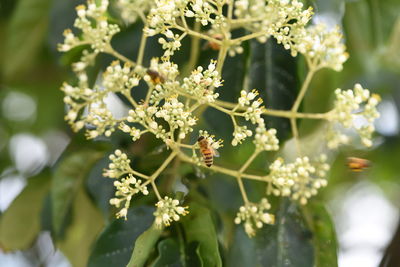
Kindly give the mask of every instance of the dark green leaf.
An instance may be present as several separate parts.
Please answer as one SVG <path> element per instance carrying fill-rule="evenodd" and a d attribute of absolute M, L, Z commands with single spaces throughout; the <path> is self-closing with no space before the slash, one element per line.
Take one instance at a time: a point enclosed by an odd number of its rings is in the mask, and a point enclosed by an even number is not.
<path fill-rule="evenodd" d="M 136 239 L 134 249 L 130 260 L 127 266 L 128 267 L 139 267 L 144 266 L 150 254 L 154 248 L 156 243 L 160 236 L 163 230 L 158 228 L 153 224 L 149 229 L 144 232 Z"/>
<path fill-rule="evenodd" d="M 159 255 L 153 264 L 152 267 L 179 267 L 183 266 L 181 262 L 181 257 L 179 248 L 179 244 L 172 238 L 168 238 L 158 243 L 158 251 Z"/>
<path fill-rule="evenodd" d="M 61 230 L 64 225 L 65 219 L 69 211 L 74 198 L 83 182 L 83 181 L 87 176 L 92 167 L 104 154 L 104 152 L 91 149 L 85 149 L 77 152 L 73 152 L 60 162 L 53 176 L 51 189 L 52 217 L 52 221 L 55 233 L 57 235 L 61 234 Z"/>
<path fill-rule="evenodd" d="M 228 254 L 227 265 L 231 267 L 253 266 L 256 267 L 261 265 L 257 263 L 256 250 L 255 251 L 256 245 L 254 239 L 250 239 L 246 233 L 245 233 L 242 225 L 236 226 L 236 228 L 232 244 L 233 244 Z"/>
<path fill-rule="evenodd" d="M 265 226 L 255 237 L 257 257 L 261 266 L 282 267 L 280 266 L 291 267 L 314 267 L 314 252 L 312 244 L 312 234 L 306 226 L 297 205 L 286 199 L 282 199 L 277 215 L 275 225 L 271 226 Z"/>
<path fill-rule="evenodd" d="M 50 183 L 50 175 L 48 171 L 44 171 L 40 175 L 28 179 L 28 184 L 20 194 L 12 203 L 6 211 L 1 217 L 0 224 L 0 245 L 3 249 L 10 250 L 20 250 L 28 248 L 35 239 L 40 230 L 40 212 L 42 208 L 44 198 L 49 189 Z M 27 222 L 29 222 L 29 226 L 27 226 Z"/>
<path fill-rule="evenodd" d="M 297 94 L 298 87 L 297 70 L 297 60 L 291 56 L 289 51 L 285 50 L 282 46 L 276 43 L 275 39 L 271 38 L 263 44 L 255 40 L 251 41 L 251 62 L 249 72 L 249 89 L 257 89 L 260 93 L 264 101 L 267 108 L 283 110 L 289 110 L 292 106 Z M 267 126 L 271 128 L 277 128 L 279 139 L 285 138 L 290 130 L 290 124 L 287 119 L 272 117 L 266 117 Z"/>
<path fill-rule="evenodd" d="M 275 224 L 271 226 L 265 226 L 257 232 L 256 236 L 251 239 L 243 232 L 243 226 L 237 227 L 232 248 L 230 249 L 228 262 L 229 266 L 280 267 L 314 267 L 314 250 L 312 244 L 312 234 L 307 227 L 301 214 L 296 204 L 290 203 L 287 199 L 283 199 L 278 210 Z"/>
<path fill-rule="evenodd" d="M 122 219 L 116 219 L 109 225 L 105 229 L 98 239 L 91 254 L 88 265 L 90 267 L 126 266 L 131 256 L 135 241 L 144 231 L 150 227 L 154 220 L 153 214 L 154 210 L 152 207 L 145 206 L 141 206 L 130 209 L 126 221 Z"/>
<path fill-rule="evenodd" d="M 233 57 L 227 57 L 224 63 L 224 67 L 222 71 L 223 82 L 223 86 L 215 90 L 221 95 L 220 100 L 237 102 L 237 100 L 240 95 L 240 91 L 242 90 L 245 77 L 248 54 L 244 53 Z M 204 114 L 205 121 L 210 132 L 220 138 L 231 141 L 232 137 L 233 126 L 231 118 L 226 114 L 212 108 L 208 108 Z M 201 58 L 200 63 L 207 66 L 210 63 L 209 59 Z M 239 124 L 244 124 L 240 120 Z"/>
<path fill-rule="evenodd" d="M 113 185 L 114 179 L 104 178 L 102 174 L 104 169 L 107 168 L 110 161 L 107 155 L 96 163 L 90 172 L 89 176 L 88 176 L 86 184 L 90 195 L 94 200 L 97 206 L 102 212 L 105 218 L 109 218 L 110 211 L 110 207 L 109 200 L 113 197 L 115 189 Z"/>
<path fill-rule="evenodd" d="M 210 212 L 207 208 L 203 207 L 196 203 L 190 203 L 190 213 L 186 217 L 182 219 L 182 222 L 185 233 L 186 239 L 189 244 L 193 242 L 198 242 L 199 244 L 197 252 L 203 266 L 207 267 L 222 266 L 222 263 L 218 247 L 217 237 L 214 225 L 211 217 Z"/>
<path fill-rule="evenodd" d="M 313 201 L 303 208 L 303 213 L 306 219 L 309 226 L 313 233 L 313 242 L 315 250 L 315 260 L 316 266 L 321 267 L 338 267 L 337 256 L 337 244 L 336 235 L 333 223 L 329 213 L 324 206 L 324 205 L 315 201 Z"/>
<path fill-rule="evenodd" d="M 70 227 L 66 230 L 65 239 L 59 241 L 57 245 L 70 262 L 75 267 L 82 267 L 87 266 L 87 263 L 93 243 L 104 225 L 104 221 L 100 212 L 93 204 L 82 187 L 81 187 L 74 200 L 72 211 L 72 219 Z"/>
<path fill-rule="evenodd" d="M 7 30 L 7 35 L 4 54 L 4 62 L 8 63 L 3 65 L 2 70 L 5 78 L 10 79 L 17 78 L 19 74 L 26 70 L 31 66 L 44 39 L 48 24 L 48 16 L 51 0 L 20 0 L 17 5 Z"/>

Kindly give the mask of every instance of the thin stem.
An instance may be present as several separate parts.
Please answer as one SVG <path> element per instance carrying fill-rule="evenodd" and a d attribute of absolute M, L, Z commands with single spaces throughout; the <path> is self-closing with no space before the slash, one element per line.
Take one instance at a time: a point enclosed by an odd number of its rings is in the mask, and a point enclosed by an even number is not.
<path fill-rule="evenodd" d="M 147 180 L 147 179 L 151 178 L 150 177 L 146 175 L 136 171 L 130 168 L 129 171 L 131 173 L 136 176 L 140 177 Z"/>
<path fill-rule="evenodd" d="M 119 53 L 110 46 L 105 50 L 105 52 L 110 54 L 119 59 L 125 62 L 129 63 L 133 66 L 134 66 L 137 64 L 128 58 Z"/>
<path fill-rule="evenodd" d="M 159 175 L 167 166 L 175 157 L 177 154 L 176 152 L 172 152 L 169 156 L 159 168 L 151 175 L 150 180 L 154 181 Z"/>
<path fill-rule="evenodd" d="M 197 36 L 191 36 L 191 49 L 189 61 L 187 65 L 186 66 L 185 70 L 182 75 L 183 76 L 185 77 L 189 75 L 190 73 L 195 67 L 197 63 L 199 55 L 200 47 L 200 38 Z M 194 29 L 194 31 L 199 32 L 200 30 L 201 25 L 199 22 L 195 22 Z"/>
<path fill-rule="evenodd" d="M 294 118 L 315 119 L 328 119 L 328 114 L 331 112 L 321 113 L 303 113 L 293 112 L 290 110 L 287 111 L 283 110 L 266 109 L 262 111 L 264 115 L 280 117 L 289 118 Z M 241 111 L 244 111 L 248 108 L 238 106 L 237 104 L 219 100 L 216 100 L 213 105 L 212 107 L 216 106 L 220 107 L 220 109 L 218 109 L 226 113 L 230 113 L 222 110 L 221 107 L 230 108 L 234 111 L 234 109 Z"/>
<path fill-rule="evenodd" d="M 233 0 L 229 2 L 228 5 L 228 11 L 227 15 L 229 23 L 230 24 L 232 23 L 233 13 L 234 2 Z"/>
<path fill-rule="evenodd" d="M 249 203 L 249 202 L 246 191 L 245 190 L 243 182 L 241 176 L 236 176 L 237 180 L 241 194 L 245 204 Z"/>
<path fill-rule="evenodd" d="M 297 153 L 300 154 L 301 154 L 301 148 L 299 140 L 298 128 L 297 127 L 296 118 L 291 118 L 290 121 L 292 132 L 296 148 Z"/>
<path fill-rule="evenodd" d="M 136 106 L 137 108 L 138 104 L 133 98 L 130 94 L 129 91 L 128 93 L 124 93 L 124 95 L 135 108 Z"/>
<path fill-rule="evenodd" d="M 162 199 L 155 183 L 154 180 L 151 180 L 151 184 L 154 191 L 158 199 L 159 200 L 161 200 Z"/>
<path fill-rule="evenodd" d="M 257 156 L 260 152 L 260 151 L 256 149 L 254 152 L 247 160 L 240 169 L 239 172 L 242 173 L 244 172 Z"/>
<path fill-rule="evenodd" d="M 219 51 L 217 62 L 217 66 L 216 70 L 217 70 L 220 76 L 222 76 L 222 70 L 223 66 L 227 53 L 227 49 L 229 45 L 229 42 L 225 41 L 224 41 L 221 46 L 220 50 Z"/>
<path fill-rule="evenodd" d="M 147 37 L 144 31 L 142 33 L 139 49 L 137 60 L 137 64 L 140 65 L 142 65 L 144 54 L 145 49 L 146 45 Z"/>
<path fill-rule="evenodd" d="M 244 173 L 240 174 L 239 171 L 234 170 L 222 167 L 217 165 L 213 165 L 210 167 L 204 166 L 206 165 L 201 165 L 203 168 L 210 169 L 214 171 L 228 175 L 234 177 L 236 177 L 240 176 L 247 179 L 265 182 L 267 182 L 270 180 L 269 177 L 265 176 L 261 176 L 249 174 Z M 179 148 L 173 148 L 177 155 L 181 160 L 192 164 L 196 164 L 193 159 L 188 156 L 184 153 L 179 150 Z"/>
<path fill-rule="evenodd" d="M 209 36 L 205 34 L 200 33 L 192 30 L 188 28 L 183 27 L 179 25 L 174 25 L 175 28 L 184 32 L 185 32 L 190 35 L 198 37 L 202 39 L 207 40 L 211 42 L 217 43 L 217 44 L 221 45 L 222 43 L 221 41 L 215 38 Z"/>
<path fill-rule="evenodd" d="M 258 37 L 267 35 L 268 34 L 264 31 L 259 31 L 261 32 L 255 32 L 238 38 L 234 39 L 231 40 L 232 44 L 239 44 L 247 40 L 253 39 Z"/>
<path fill-rule="evenodd" d="M 304 82 L 296 99 L 291 110 L 292 113 L 297 113 L 299 107 L 306 93 L 313 76 L 314 75 L 316 70 L 314 67 L 310 66 L 309 72 L 308 72 Z M 301 154 L 301 149 L 299 141 L 299 135 L 297 126 L 297 122 L 295 117 L 291 117 L 290 121 L 292 130 L 293 136 L 298 154 Z"/>
<path fill-rule="evenodd" d="M 291 110 L 292 112 L 296 112 L 298 109 L 306 93 L 313 76 L 314 76 L 315 72 L 315 70 L 314 68 L 310 68 L 309 72 L 308 72 L 303 84 L 297 97 L 295 101 Z"/>

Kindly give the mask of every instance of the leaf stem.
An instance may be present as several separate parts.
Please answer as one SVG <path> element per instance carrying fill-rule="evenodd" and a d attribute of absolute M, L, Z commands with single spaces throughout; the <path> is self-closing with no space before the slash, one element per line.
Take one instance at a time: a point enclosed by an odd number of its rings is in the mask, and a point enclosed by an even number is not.
<path fill-rule="evenodd" d="M 142 65 L 144 54 L 145 48 L 146 46 L 147 36 L 143 30 L 142 34 L 139 49 L 138 53 L 137 62 L 138 65 Z"/>

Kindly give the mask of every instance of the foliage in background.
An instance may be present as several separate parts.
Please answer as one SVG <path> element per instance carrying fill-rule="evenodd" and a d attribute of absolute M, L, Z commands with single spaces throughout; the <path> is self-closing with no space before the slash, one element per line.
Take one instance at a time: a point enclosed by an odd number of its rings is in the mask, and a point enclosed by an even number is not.
<path fill-rule="evenodd" d="M 133 257 L 130 261 L 133 265 L 135 260 L 161 267 L 170 264 L 194 266 L 209 266 L 209 262 L 231 266 L 272 266 L 284 263 L 290 266 L 311 266 L 313 262 L 318 262 L 318 266 L 334 266 L 336 259 L 335 246 L 325 245 L 335 240 L 330 220 L 323 207 L 314 200 L 306 207 L 307 211 L 293 203 L 271 198 L 272 211 L 276 216 L 276 225 L 264 227 L 254 239 L 248 239 L 241 228 L 232 223 L 237 207 L 241 205 L 240 194 L 227 176 L 205 171 L 206 180 L 201 178 L 203 171 L 172 162 L 170 168 L 161 177 L 158 185 L 163 193 L 176 192 L 173 196 L 182 201 L 182 183 L 188 187 L 190 193 L 184 198 L 191 208 L 187 218 L 181 218 L 182 222 L 169 228 L 161 235 L 150 227 L 154 210 L 150 207 L 157 199 L 151 192 L 147 199 L 136 199 L 131 204 L 138 207 L 129 210 L 128 221 L 114 221 L 107 201 L 113 196 L 112 185 L 100 177 L 102 171 L 108 164 L 106 158 L 85 170 L 78 162 L 95 161 L 116 148 L 122 148 L 129 153 L 132 164 L 142 173 L 150 173 L 163 163 L 168 153 L 158 147 L 162 144 L 144 136 L 139 143 L 132 145 L 130 139 L 118 134 L 111 138 L 113 148 L 93 146 L 76 137 L 56 166 L 51 168 L 52 185 L 41 187 L 40 193 L 34 186 L 34 179 L 41 183 L 46 178 L 34 178 L 1 218 L 0 243 L 2 248 L 10 250 L 28 248 L 41 227 L 32 228 L 20 245 L 11 245 L 19 240 L 17 231 L 10 238 L 4 235 L 12 227 L 18 227 L 11 221 L 26 216 L 40 221 L 39 212 L 33 209 L 19 211 L 25 202 L 24 195 L 42 199 L 37 202 L 40 210 L 42 201 L 49 202 L 43 210 L 45 221 L 50 221 L 51 228 L 45 228 L 45 222 L 41 229 L 51 229 L 59 247 L 75 266 L 83 266 L 91 253 L 89 265 L 98 266 L 101 261 L 106 266 L 113 264 L 120 266 L 127 264 L 131 255 L 144 255 L 148 258 Z M 233 89 L 220 94 L 224 101 L 233 101 L 239 96 L 243 84 L 251 84 L 248 88 L 258 87 L 267 107 L 289 110 L 305 72 L 304 62 L 291 60 L 287 52 L 270 40 L 265 45 L 250 41 L 243 44 L 243 54 L 227 59 L 222 74 L 224 86 Z M 332 89 L 339 87 L 350 87 L 354 82 L 352 77 L 366 71 L 358 67 L 373 68 L 387 64 L 391 69 L 397 60 L 389 55 L 392 47 L 396 47 L 396 28 L 392 28 L 393 23 L 383 24 L 376 21 L 372 22 L 378 29 L 371 33 L 368 27 L 359 22 L 355 30 L 347 29 L 346 25 L 355 25 L 355 18 L 378 11 L 370 6 L 375 2 L 358 2 L 347 5 L 346 11 L 352 14 L 344 17 L 347 42 L 351 55 L 349 63 L 352 68 L 340 76 L 324 71 L 311 84 L 310 94 L 305 99 L 304 112 L 325 112 Z M 27 71 L 29 66 L 18 67 L 18 59 L 11 59 L 13 46 L 11 42 L 1 59 L 14 61 L 17 67 L 7 66 L 3 73 L 4 85 L 36 95 L 39 103 L 38 118 L 44 122 L 33 127 L 34 134 L 41 135 L 48 128 L 61 128 L 62 105 L 57 99 L 63 98 L 54 89 L 63 79 L 57 70 L 49 66 L 49 50 L 41 51 L 41 56 L 34 52 L 44 42 L 39 33 L 38 43 L 33 42 L 26 53 L 32 56 L 36 55 L 37 64 L 34 70 Z M 124 28 L 125 32 L 116 35 L 113 43 L 123 55 L 130 56 L 137 54 L 140 38 L 140 22 Z M 229 120 L 215 112 L 207 110 L 204 114 L 205 119 L 200 124 L 218 137 L 228 140 L 233 130 Z M 243 164 L 252 153 L 252 144 L 242 143 L 239 156 L 236 148 L 229 148 L 226 141 L 225 147 L 221 151 L 222 157 L 216 162 L 229 168 Z M 9 24 L 9 28 L 35 24 L 47 17 L 35 13 L 31 21 L 17 12 L 23 12 L 26 3 L 40 6 L 40 1 L 20 1 L 15 8 L 14 23 Z M 267 126 L 278 128 L 278 137 L 282 141 L 290 135 L 287 120 L 279 118 L 265 118 Z M 273 156 L 262 155 L 251 164 L 257 174 L 264 173 L 267 166 L 274 161 Z M 99 69 L 104 69 L 112 59 L 101 55 L 88 78 L 91 84 L 97 79 Z M 190 54 L 190 42 L 184 42 L 173 61 L 182 67 Z M 32 128 L 22 124 L 11 124 L 4 121 L 3 132 L 8 136 Z M 260 199 L 264 193 L 257 182 L 253 184 L 245 182 L 244 186 L 252 199 Z M 149 62 L 152 56 L 162 54 L 155 41 L 149 40 L 143 62 Z M 209 50 L 201 50 L 199 65 L 205 65 L 208 59 L 216 57 L 217 53 Z M 196 216 L 199 212 L 210 216 L 201 216 L 202 229 L 212 231 L 199 234 L 193 233 L 197 221 Z M 62 60 L 69 63 L 77 60 L 79 51 L 73 51 Z M 302 122 L 300 126 L 300 133 L 307 133 L 316 127 Z M 47 42 L 54 52 L 57 36 L 55 32 Z M 53 12 L 66 10 L 63 3 L 55 3 L 52 8 Z M 361 77 L 356 79 L 373 88 L 377 84 Z M 103 226 L 102 220 L 109 222 L 100 237 L 95 241 L 98 232 Z M 68 25 L 54 25 L 52 30 L 58 33 Z M 391 5 L 395 5 L 389 1 L 378 8 L 392 10 Z M 80 232 L 88 234 L 74 241 L 73 235 Z M 80 253 L 76 254 L 76 245 L 85 240 Z M 69 8 L 71 15 L 66 21 L 73 21 L 73 4 Z M 49 99 L 51 93 L 55 103 L 39 101 Z M 138 237 L 148 228 L 147 234 L 149 238 Z M 140 220 L 134 214 L 148 214 Z M 69 172 L 74 169 L 80 169 L 79 175 Z M 10 160 L 1 161 L 5 166 L 11 165 Z M 334 167 L 334 177 L 342 177 Z M 42 6 L 39 10 L 45 14 L 49 11 Z M 391 78 L 384 83 L 397 81 L 387 72 Z M 43 198 L 50 188 L 50 198 Z M 189 143 L 195 144 L 196 133 Z M 323 77 L 332 80 L 329 86 Z M 254 75 L 256 70 L 266 75 Z M 144 90 L 137 101 L 145 97 Z M 282 240 L 287 240 L 287 246 L 282 246 Z M 70 181 L 61 177 L 75 177 Z M 62 190 L 74 194 L 63 195 Z M 359 29 L 364 27 L 366 32 L 360 33 Z M 380 51 L 370 57 L 371 51 Z M 42 29 L 46 32 L 47 20 Z M 50 69 L 57 74 L 47 74 Z M 379 148 L 384 155 L 384 145 Z M 43 116 L 52 118 L 47 122 Z M 46 171 L 39 176 L 46 177 Z M 82 231 L 86 227 L 92 231 Z M 143 244 L 143 239 L 151 244 Z M 73 157 L 77 158 L 75 166 Z"/>

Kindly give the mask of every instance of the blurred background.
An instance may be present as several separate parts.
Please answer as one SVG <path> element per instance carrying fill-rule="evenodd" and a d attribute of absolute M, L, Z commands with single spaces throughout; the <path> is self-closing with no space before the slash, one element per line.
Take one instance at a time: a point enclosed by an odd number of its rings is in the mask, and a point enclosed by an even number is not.
<path fill-rule="evenodd" d="M 63 120 L 64 113 L 63 94 L 59 89 L 63 81 L 69 80 L 72 74 L 68 65 L 72 61 L 56 51 L 56 45 L 62 41 L 62 30 L 72 27 L 75 16 L 74 7 L 84 1 L 70 0 L 0 0 L 0 204 L 0 266 L 72 266 L 65 255 L 69 254 L 67 243 L 57 245 L 61 250 L 55 248 L 43 217 L 49 181 L 43 173 L 49 172 L 72 140 L 78 144 L 83 142 L 82 134 L 75 136 Z M 378 106 L 382 116 L 376 123 L 377 134 L 374 147 L 366 150 L 356 144 L 355 148 L 345 147 L 337 154 L 329 178 L 329 185 L 322 193 L 322 197 L 327 203 L 335 224 L 339 246 L 339 267 L 353 267 L 400 266 L 400 227 L 399 223 L 400 195 L 400 147 L 399 124 L 400 92 L 400 0 L 321 0 L 303 2 L 314 7 L 316 14 L 314 21 L 324 21 L 330 25 L 341 24 L 350 56 L 341 73 L 325 70 L 318 73 L 306 98 L 303 110 L 311 112 L 324 111 L 332 100 L 331 96 L 335 88 L 350 89 L 357 82 L 382 96 L 382 103 Z M 7 235 L 5 210 L 16 202 L 22 203 L 13 212 L 30 215 L 16 222 L 23 237 L 7 248 L 2 244 Z M 351 172 L 344 166 L 348 156 L 364 157 L 372 162 L 372 166 L 364 172 L 357 173 Z M 17 197 L 28 185 L 36 188 L 35 194 L 26 194 L 18 199 Z M 43 181 L 29 182 L 40 173 Z M 83 234 L 82 229 L 74 228 L 75 234 Z M 96 237 L 97 231 L 89 234 L 92 239 Z M 307 122 L 302 127 L 307 131 Z"/>

